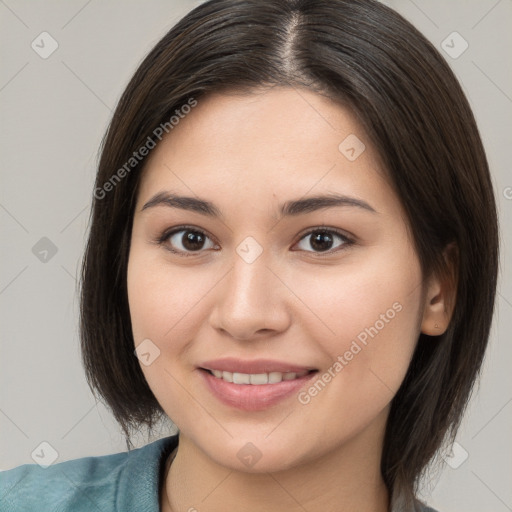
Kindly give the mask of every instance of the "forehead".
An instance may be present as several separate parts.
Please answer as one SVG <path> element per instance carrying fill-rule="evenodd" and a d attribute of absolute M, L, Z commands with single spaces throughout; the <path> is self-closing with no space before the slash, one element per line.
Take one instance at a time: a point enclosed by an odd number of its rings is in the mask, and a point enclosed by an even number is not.
<path fill-rule="evenodd" d="M 270 201 L 275 202 L 310 194 L 335 192 L 370 198 L 380 203 L 399 202 L 387 183 L 373 148 L 364 131 L 350 111 L 327 98 L 308 90 L 281 87 L 248 94 L 223 93 L 212 94 L 198 100 L 198 104 L 163 139 L 151 153 L 144 169 L 138 199 L 138 206 L 155 193 L 166 190 L 212 198 L 216 204 L 228 203 L 238 211 Z"/>

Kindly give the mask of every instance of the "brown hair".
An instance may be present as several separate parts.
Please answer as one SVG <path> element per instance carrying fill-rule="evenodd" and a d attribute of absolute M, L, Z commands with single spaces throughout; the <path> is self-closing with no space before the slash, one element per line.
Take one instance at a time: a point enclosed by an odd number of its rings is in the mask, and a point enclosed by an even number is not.
<path fill-rule="evenodd" d="M 151 391 L 135 356 L 127 296 L 126 277 L 134 208 L 144 158 L 113 184 L 112 179 L 140 147 L 156 139 L 154 129 L 168 121 L 171 115 L 192 97 L 198 100 L 207 93 L 224 89 L 236 90 L 278 85 L 311 88 L 349 106 L 364 126 L 405 209 L 424 276 L 447 269 L 442 251 L 450 244 L 457 246 L 456 270 L 457 298 L 449 329 L 442 335 L 434 338 L 421 334 L 407 374 L 392 403 L 385 436 L 381 467 L 384 479 L 393 496 L 402 496 L 405 504 L 413 501 L 419 476 L 447 437 L 453 440 L 483 360 L 492 320 L 498 265 L 498 234 L 496 208 L 488 166 L 474 117 L 457 79 L 437 50 L 408 22 L 397 13 L 373 0 L 210 0 L 190 12 L 163 37 L 143 61 L 123 93 L 103 142 L 93 203 L 91 227 L 83 263 L 81 289 L 81 338 L 84 364 L 89 384 L 109 405 L 128 437 L 131 428 L 152 424 L 163 412 Z"/>

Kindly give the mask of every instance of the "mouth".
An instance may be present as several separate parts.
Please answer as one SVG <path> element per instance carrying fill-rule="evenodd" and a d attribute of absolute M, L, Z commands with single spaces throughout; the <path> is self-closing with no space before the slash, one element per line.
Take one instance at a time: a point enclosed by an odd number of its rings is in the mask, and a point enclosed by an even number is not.
<path fill-rule="evenodd" d="M 246 361 L 231 359 L 225 359 L 204 363 L 198 369 L 206 386 L 213 396 L 223 404 L 230 407 L 246 411 L 258 411 L 267 409 L 296 394 L 318 371 L 317 369 L 277 362 L 268 360 Z"/>

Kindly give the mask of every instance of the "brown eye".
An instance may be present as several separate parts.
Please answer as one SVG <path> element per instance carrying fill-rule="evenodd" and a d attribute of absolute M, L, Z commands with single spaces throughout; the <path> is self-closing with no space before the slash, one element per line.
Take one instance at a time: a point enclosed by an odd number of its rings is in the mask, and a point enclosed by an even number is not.
<path fill-rule="evenodd" d="M 211 249 L 215 247 L 215 245 L 211 239 L 204 233 L 198 230 L 187 228 L 182 228 L 165 235 L 163 242 L 167 244 L 172 252 L 181 253 L 199 252 L 205 249 Z"/>
<path fill-rule="evenodd" d="M 317 229 L 310 232 L 303 236 L 299 244 L 299 248 L 308 252 L 327 252 L 352 243 L 352 241 L 342 234 L 332 230 L 322 229 Z M 305 245 L 310 247 L 312 249 L 308 249 Z M 301 248 L 300 243 L 304 244 Z"/>

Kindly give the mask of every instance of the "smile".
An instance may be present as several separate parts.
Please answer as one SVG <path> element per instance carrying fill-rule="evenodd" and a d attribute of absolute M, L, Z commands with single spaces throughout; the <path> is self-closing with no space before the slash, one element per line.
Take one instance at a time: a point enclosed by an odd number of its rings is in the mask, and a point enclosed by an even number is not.
<path fill-rule="evenodd" d="M 246 411 L 260 411 L 268 409 L 290 397 L 295 396 L 318 371 L 310 367 L 300 366 L 288 363 L 270 360 L 243 360 L 232 358 L 225 358 L 219 360 L 204 362 L 198 369 L 206 389 L 223 405 Z"/>
<path fill-rule="evenodd" d="M 291 372 L 275 372 L 251 374 L 245 373 L 221 371 L 219 370 L 211 370 L 210 373 L 219 379 L 221 379 L 227 382 L 242 385 L 254 385 L 277 384 L 283 381 L 288 381 L 300 378 L 311 372 L 307 370 L 301 373 Z"/>

